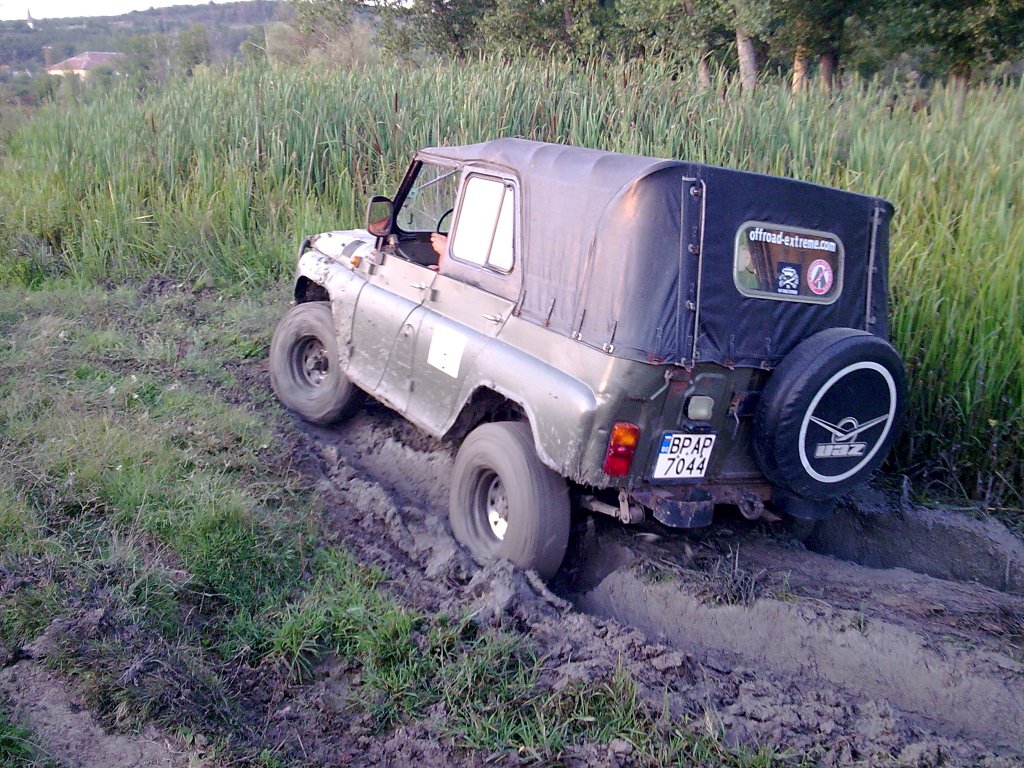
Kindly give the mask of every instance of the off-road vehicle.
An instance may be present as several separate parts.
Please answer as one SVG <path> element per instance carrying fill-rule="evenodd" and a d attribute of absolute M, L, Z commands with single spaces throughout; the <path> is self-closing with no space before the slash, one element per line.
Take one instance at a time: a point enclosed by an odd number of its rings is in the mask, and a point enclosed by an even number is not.
<path fill-rule="evenodd" d="M 373 197 L 364 230 L 329 232 L 306 238 L 300 247 L 292 308 L 276 329 L 270 351 L 271 383 L 284 405 L 315 424 L 329 424 L 351 415 L 367 392 L 433 436 L 461 440 L 451 480 L 450 521 L 455 537 L 481 562 L 501 556 L 549 578 L 566 552 L 571 503 L 637 523 L 649 511 L 665 526 L 707 526 L 716 504 L 735 504 L 752 519 L 773 511 L 809 520 L 827 517 L 835 498 L 879 467 L 896 433 L 906 394 L 901 360 L 887 341 L 888 225 L 894 209 L 886 200 L 792 180 L 697 164 L 511 139 L 423 150 L 416 155 L 394 198 Z"/>

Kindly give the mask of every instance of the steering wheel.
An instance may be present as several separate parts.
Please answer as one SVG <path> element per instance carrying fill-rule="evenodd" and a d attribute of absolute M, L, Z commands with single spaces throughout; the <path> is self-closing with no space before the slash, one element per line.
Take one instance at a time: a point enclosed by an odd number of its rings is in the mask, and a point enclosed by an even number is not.
<path fill-rule="evenodd" d="M 447 230 L 442 230 L 442 226 L 445 219 L 453 213 L 454 208 L 450 208 L 442 214 L 439 218 L 435 227 L 435 231 L 441 234 L 448 234 Z"/>

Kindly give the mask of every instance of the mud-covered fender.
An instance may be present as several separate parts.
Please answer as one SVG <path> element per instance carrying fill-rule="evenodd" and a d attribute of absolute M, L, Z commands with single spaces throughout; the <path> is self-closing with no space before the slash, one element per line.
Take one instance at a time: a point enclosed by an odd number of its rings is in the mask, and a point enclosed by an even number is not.
<path fill-rule="evenodd" d="M 593 390 L 577 378 L 499 339 L 489 343 L 476 360 L 472 374 L 465 379 L 457 404 L 441 432 L 446 434 L 451 429 L 459 415 L 480 389 L 489 389 L 519 406 L 529 420 L 538 457 L 547 466 L 565 477 L 576 479 L 582 475 L 581 464 L 588 443 L 581 437 L 591 434 L 599 402 Z"/>
<path fill-rule="evenodd" d="M 294 278 L 295 291 L 297 299 L 305 280 L 320 286 L 326 291 L 331 304 L 338 340 L 339 361 L 343 369 L 348 367 L 352 334 L 352 319 L 360 291 L 366 284 L 366 279 L 357 267 L 375 251 L 374 237 L 364 230 L 351 230 L 325 233 L 306 238 L 301 245 Z"/>

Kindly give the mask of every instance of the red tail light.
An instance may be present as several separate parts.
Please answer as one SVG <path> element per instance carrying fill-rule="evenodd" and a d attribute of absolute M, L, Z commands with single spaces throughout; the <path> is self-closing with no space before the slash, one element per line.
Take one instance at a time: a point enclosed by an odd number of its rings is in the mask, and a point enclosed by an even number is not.
<path fill-rule="evenodd" d="M 639 440 L 640 428 L 633 424 L 624 422 L 618 422 L 613 425 L 603 467 L 603 471 L 609 476 L 620 477 L 628 474 L 632 463 Z"/>

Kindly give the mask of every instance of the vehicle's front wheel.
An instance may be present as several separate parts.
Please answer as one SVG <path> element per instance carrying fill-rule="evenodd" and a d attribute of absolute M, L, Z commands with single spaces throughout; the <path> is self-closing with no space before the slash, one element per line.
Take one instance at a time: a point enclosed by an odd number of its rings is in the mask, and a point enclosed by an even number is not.
<path fill-rule="evenodd" d="M 272 338 L 269 359 L 271 385 L 282 404 L 309 422 L 320 425 L 332 424 L 353 414 L 362 404 L 365 394 L 350 382 L 340 367 L 332 314 L 329 302 L 307 302 L 293 307 L 279 323 Z"/>
<path fill-rule="evenodd" d="M 449 517 L 455 537 L 477 561 L 485 564 L 503 558 L 524 569 L 534 569 L 543 579 L 549 579 L 555 574 L 565 554 L 570 524 L 570 509 L 567 485 L 564 479 L 540 462 L 536 454 L 529 425 L 522 422 L 496 422 L 482 425 L 469 434 L 459 450 L 454 467 L 450 496 Z"/>

